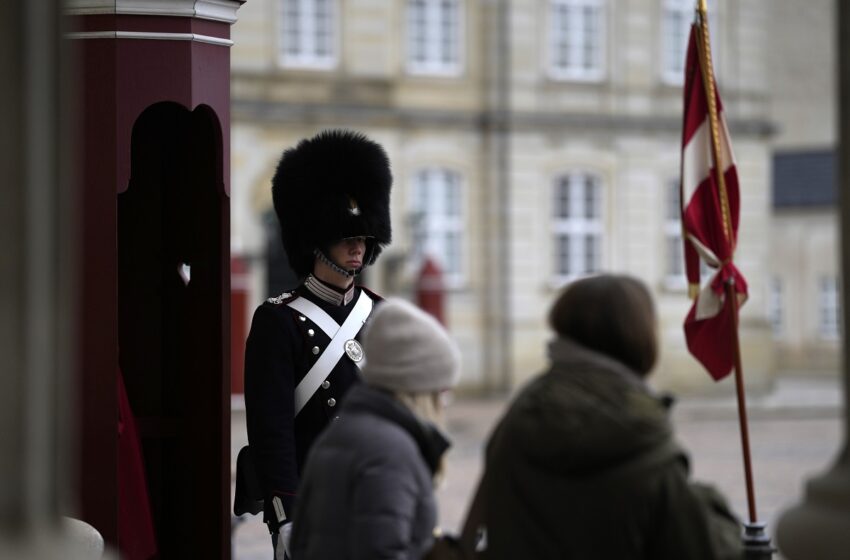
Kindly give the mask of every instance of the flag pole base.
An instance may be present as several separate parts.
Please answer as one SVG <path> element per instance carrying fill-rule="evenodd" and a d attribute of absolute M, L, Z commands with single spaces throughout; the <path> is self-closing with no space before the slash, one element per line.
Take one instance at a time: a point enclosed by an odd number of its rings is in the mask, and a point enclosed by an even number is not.
<path fill-rule="evenodd" d="M 744 532 L 742 537 L 745 555 L 745 560 L 769 560 L 773 558 L 773 554 L 776 550 L 771 544 L 771 540 L 765 531 L 766 523 L 758 522 L 744 523 Z"/>

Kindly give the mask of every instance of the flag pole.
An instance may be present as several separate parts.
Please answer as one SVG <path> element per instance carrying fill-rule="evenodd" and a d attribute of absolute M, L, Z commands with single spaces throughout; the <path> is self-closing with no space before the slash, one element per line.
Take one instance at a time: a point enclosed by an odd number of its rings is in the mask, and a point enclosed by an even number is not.
<path fill-rule="evenodd" d="M 699 18 L 699 39 L 697 43 L 709 111 L 709 120 L 716 175 L 720 196 L 723 231 L 730 250 L 730 262 L 735 250 L 735 241 L 732 228 L 731 216 L 719 138 L 720 133 L 711 54 L 706 0 L 699 0 L 698 8 Z M 758 522 L 753 481 L 745 391 L 743 380 L 738 323 L 738 299 L 733 279 L 725 284 L 725 295 L 732 308 L 732 337 L 737 398 L 749 517 L 751 526 Z"/>

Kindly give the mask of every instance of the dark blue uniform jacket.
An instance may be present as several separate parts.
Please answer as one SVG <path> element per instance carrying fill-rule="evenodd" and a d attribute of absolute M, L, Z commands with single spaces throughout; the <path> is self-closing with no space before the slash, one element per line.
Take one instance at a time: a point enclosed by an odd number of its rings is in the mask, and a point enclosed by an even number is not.
<path fill-rule="evenodd" d="M 291 521 L 292 505 L 297 490 L 300 473 L 312 443 L 327 424 L 338 417 L 340 404 L 349 388 L 359 381 L 359 369 L 345 353 L 321 386 L 295 418 L 294 415 L 294 389 L 328 345 L 330 338 L 312 321 L 286 304 L 297 297 L 306 298 L 319 306 L 341 325 L 347 318 L 361 293 L 375 300 L 381 299 L 361 287 L 355 287 L 355 297 L 346 305 L 334 305 L 321 300 L 301 285 L 292 293 L 267 300 L 255 311 L 246 345 L 245 366 L 245 400 L 248 437 L 256 472 L 265 497 L 264 519 L 274 531 L 279 524 L 272 504 L 273 496 L 280 496 L 287 519 Z"/>

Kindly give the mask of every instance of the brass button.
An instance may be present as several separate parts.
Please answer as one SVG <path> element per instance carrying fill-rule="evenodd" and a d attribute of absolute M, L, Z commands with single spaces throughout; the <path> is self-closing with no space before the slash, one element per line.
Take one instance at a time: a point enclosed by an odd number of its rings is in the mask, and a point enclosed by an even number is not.
<path fill-rule="evenodd" d="M 330 407 L 334 407 L 336 404 L 336 400 L 333 398 L 329 398 L 327 401 L 328 406 Z"/>
<path fill-rule="evenodd" d="M 321 386 L 323 389 L 327 389 L 330 387 L 330 383 L 328 380 L 324 380 L 321 385 Z"/>
<path fill-rule="evenodd" d="M 301 316 L 300 314 L 299 319 L 301 322 L 305 322 L 306 321 L 306 317 L 302 315 Z"/>
<path fill-rule="evenodd" d="M 318 346 L 314 346 L 312 349 L 312 354 L 314 355 L 318 355 L 320 351 L 320 349 Z"/>
<path fill-rule="evenodd" d="M 314 329 L 308 329 L 307 334 L 309 335 L 307 336 L 313 337 L 315 333 Z"/>

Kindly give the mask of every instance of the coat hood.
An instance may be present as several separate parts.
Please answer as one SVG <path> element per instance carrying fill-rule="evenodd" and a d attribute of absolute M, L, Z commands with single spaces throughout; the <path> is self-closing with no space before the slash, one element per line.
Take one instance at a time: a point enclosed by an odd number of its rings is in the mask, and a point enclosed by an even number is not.
<path fill-rule="evenodd" d="M 597 475 L 636 459 L 661 447 L 669 448 L 672 443 L 672 432 L 668 417 L 668 405 L 665 399 L 653 393 L 639 376 L 621 363 L 564 338 L 560 338 L 550 343 L 549 354 L 552 364 L 550 370 L 527 386 L 516 400 L 500 426 L 501 435 L 518 447 L 518 453 L 536 469 L 556 472 L 571 477 Z"/>

